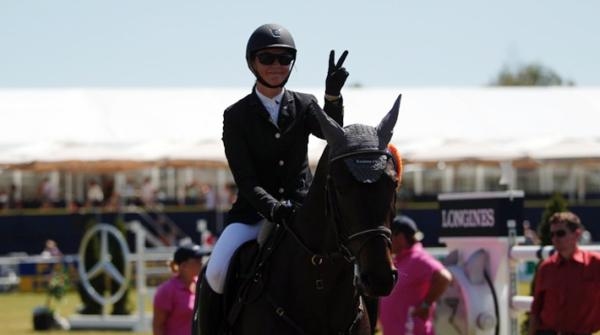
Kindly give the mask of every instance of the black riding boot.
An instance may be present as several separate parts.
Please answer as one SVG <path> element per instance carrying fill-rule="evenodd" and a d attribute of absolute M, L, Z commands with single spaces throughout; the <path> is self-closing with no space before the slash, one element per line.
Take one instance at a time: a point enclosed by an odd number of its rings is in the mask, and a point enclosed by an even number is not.
<path fill-rule="evenodd" d="M 197 286 L 194 318 L 192 328 L 192 335 L 218 335 L 223 331 L 224 319 L 224 309 L 223 295 L 214 292 L 203 275 L 198 286 Z"/>

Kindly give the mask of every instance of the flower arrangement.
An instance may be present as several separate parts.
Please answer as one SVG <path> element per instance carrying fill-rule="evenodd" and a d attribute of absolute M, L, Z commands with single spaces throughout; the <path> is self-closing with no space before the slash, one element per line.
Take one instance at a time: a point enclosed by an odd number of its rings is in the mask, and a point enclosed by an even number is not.
<path fill-rule="evenodd" d="M 54 328 L 63 329 L 69 329 L 68 321 L 60 316 L 56 310 L 58 305 L 64 297 L 70 286 L 70 280 L 67 272 L 61 264 L 56 264 L 54 270 L 51 272 L 48 283 L 46 301 L 45 305 L 36 307 L 33 312 L 33 322 L 34 330 L 46 330 Z"/>
<path fill-rule="evenodd" d="M 70 287 L 70 280 L 67 272 L 63 269 L 53 271 L 51 275 L 50 279 L 48 283 L 47 294 L 46 307 L 53 310 L 56 305 L 58 305 Z"/>

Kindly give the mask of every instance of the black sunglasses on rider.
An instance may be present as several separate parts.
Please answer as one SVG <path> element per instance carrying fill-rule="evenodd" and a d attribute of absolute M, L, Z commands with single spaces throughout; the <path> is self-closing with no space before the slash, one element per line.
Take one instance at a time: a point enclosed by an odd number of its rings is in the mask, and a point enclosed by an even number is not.
<path fill-rule="evenodd" d="M 556 231 L 552 231 L 550 232 L 550 236 L 551 238 L 555 236 L 558 238 L 561 238 L 565 236 L 567 232 L 564 230 L 558 230 Z"/>
<path fill-rule="evenodd" d="M 268 52 L 263 52 L 261 53 L 257 53 L 256 56 L 259 62 L 264 65 L 272 65 L 275 61 L 276 60 L 278 61 L 280 65 L 288 65 L 294 60 L 294 56 L 293 55 L 288 53 L 276 54 Z"/>

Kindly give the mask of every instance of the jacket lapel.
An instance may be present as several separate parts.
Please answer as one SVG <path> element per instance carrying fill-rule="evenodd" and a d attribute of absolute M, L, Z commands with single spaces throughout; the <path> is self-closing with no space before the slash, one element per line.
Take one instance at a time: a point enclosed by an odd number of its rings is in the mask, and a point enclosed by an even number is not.
<path fill-rule="evenodd" d="M 278 126 L 275 124 L 271 118 L 269 113 L 264 106 L 260 100 L 254 89 L 253 88 L 252 98 L 250 102 L 253 106 L 252 110 L 255 110 L 259 115 L 266 122 L 272 125 L 277 128 Z"/>
<path fill-rule="evenodd" d="M 282 132 L 286 132 L 292 126 L 296 119 L 296 113 L 294 100 L 293 95 L 286 90 L 282 98 L 279 113 L 278 125 Z"/>

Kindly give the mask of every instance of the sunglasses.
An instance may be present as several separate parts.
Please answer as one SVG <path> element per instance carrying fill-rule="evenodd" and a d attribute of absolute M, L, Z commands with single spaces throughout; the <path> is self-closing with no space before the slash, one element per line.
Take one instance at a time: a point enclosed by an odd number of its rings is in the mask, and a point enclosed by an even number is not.
<path fill-rule="evenodd" d="M 278 61 L 280 65 L 288 65 L 294 60 L 294 56 L 288 53 L 276 54 L 275 54 L 269 52 L 265 52 L 261 53 L 255 54 L 259 62 L 264 65 L 272 65 L 275 61 L 276 60 Z"/>
<path fill-rule="evenodd" d="M 550 237 L 552 238 L 556 236 L 557 238 L 561 238 L 565 236 L 567 232 L 564 230 L 558 230 L 556 231 L 551 231 L 550 233 Z"/>

